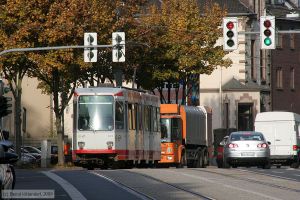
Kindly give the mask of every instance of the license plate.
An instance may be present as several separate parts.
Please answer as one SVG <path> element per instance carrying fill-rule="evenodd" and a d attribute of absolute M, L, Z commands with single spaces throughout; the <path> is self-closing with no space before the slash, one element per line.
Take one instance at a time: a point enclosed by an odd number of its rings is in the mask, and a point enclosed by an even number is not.
<path fill-rule="evenodd" d="M 254 156 L 254 153 L 252 152 L 245 152 L 241 153 L 241 156 Z"/>

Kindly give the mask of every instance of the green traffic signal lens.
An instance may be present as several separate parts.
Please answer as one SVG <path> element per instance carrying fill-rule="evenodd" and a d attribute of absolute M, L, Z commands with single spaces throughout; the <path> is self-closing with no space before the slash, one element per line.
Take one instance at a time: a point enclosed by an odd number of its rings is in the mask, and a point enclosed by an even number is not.
<path fill-rule="evenodd" d="M 234 46 L 234 41 L 230 39 L 230 40 L 227 41 L 227 46 L 231 47 Z"/>
<path fill-rule="evenodd" d="M 266 38 L 264 39 L 264 43 L 266 46 L 270 46 L 272 43 L 272 42 L 270 38 Z"/>

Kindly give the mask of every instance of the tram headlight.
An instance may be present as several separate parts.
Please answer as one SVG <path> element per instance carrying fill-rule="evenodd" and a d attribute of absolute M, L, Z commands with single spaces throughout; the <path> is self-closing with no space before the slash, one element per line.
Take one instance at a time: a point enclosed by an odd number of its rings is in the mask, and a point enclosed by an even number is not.
<path fill-rule="evenodd" d="M 107 143 L 107 147 L 110 151 L 112 149 L 113 145 L 113 141 L 108 141 Z"/>
<path fill-rule="evenodd" d="M 79 149 L 83 149 L 85 145 L 85 142 L 78 142 L 78 145 Z"/>

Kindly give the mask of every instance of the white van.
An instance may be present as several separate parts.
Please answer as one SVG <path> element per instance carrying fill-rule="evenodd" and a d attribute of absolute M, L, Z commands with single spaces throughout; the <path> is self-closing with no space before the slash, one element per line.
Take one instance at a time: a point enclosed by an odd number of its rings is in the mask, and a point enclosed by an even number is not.
<path fill-rule="evenodd" d="M 270 147 L 271 162 L 275 164 L 288 165 L 294 168 L 299 168 L 300 152 L 300 115 L 290 112 L 280 112 L 274 111 L 272 112 L 264 112 L 256 114 L 255 125 L 255 131 L 262 132 L 264 135 L 267 141 L 271 142 Z"/>

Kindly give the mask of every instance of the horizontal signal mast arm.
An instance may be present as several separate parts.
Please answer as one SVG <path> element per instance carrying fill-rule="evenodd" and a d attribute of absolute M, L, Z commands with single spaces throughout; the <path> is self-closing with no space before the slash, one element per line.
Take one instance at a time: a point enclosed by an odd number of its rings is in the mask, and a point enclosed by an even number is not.
<path fill-rule="evenodd" d="M 14 52 L 20 52 L 37 51 L 53 50 L 66 49 L 71 49 L 88 48 L 109 48 L 114 46 L 112 45 L 75 45 L 71 46 L 59 46 L 47 47 L 43 47 L 25 48 L 16 48 L 4 50 L 0 52 L 0 56 L 7 53 Z"/>

